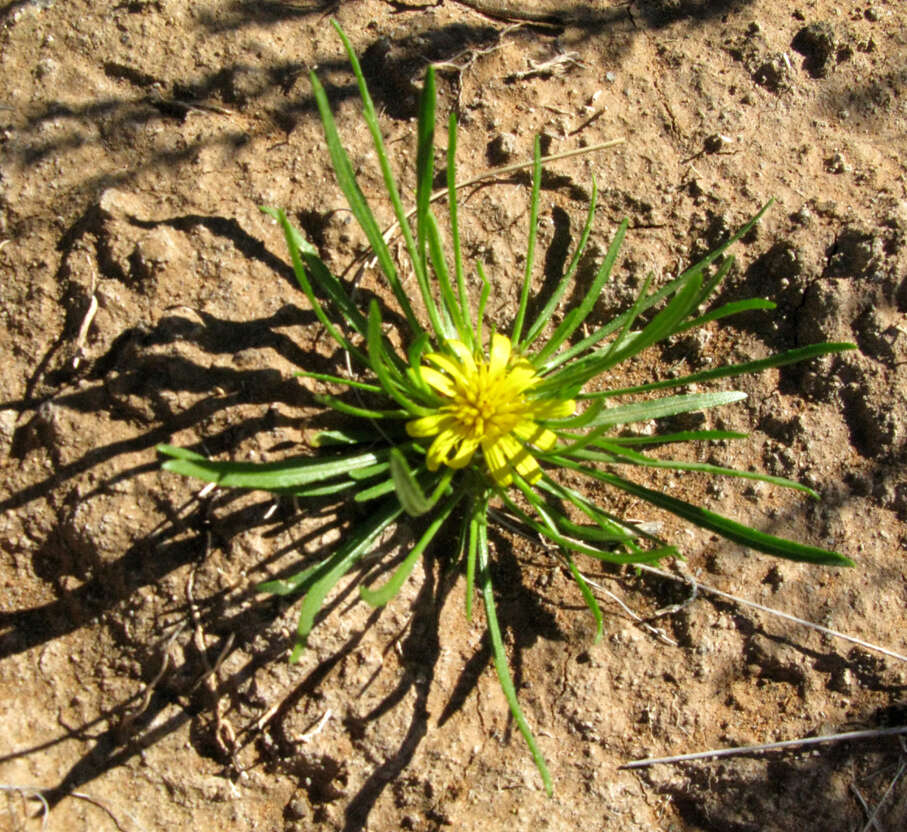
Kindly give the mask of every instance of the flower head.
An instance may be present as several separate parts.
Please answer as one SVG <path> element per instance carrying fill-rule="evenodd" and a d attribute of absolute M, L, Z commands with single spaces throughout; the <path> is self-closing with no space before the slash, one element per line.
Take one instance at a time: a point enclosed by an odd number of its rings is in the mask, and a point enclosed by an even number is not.
<path fill-rule="evenodd" d="M 435 437 L 427 452 L 427 465 L 430 471 L 437 470 L 442 463 L 454 469 L 462 468 L 469 464 L 476 450 L 481 448 L 490 475 L 498 485 L 506 486 L 511 483 L 514 471 L 530 482 L 538 481 L 542 473 L 530 447 L 548 451 L 556 443 L 556 434 L 539 422 L 571 415 L 575 409 L 575 400 L 532 397 L 532 390 L 541 380 L 532 365 L 524 358 L 513 354 L 510 339 L 495 332 L 492 337 L 489 360 L 474 355 L 464 343 L 453 339 L 444 342 L 450 353 L 430 353 L 424 357 L 432 366 L 422 365 L 419 369 L 422 378 L 444 402 L 435 412 L 408 422 L 406 427 L 409 435 L 418 438 Z"/>

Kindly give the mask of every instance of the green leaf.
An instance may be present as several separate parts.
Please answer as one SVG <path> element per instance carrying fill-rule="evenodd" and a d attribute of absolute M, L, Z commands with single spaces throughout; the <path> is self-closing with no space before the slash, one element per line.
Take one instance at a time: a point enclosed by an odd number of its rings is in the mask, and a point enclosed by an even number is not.
<path fill-rule="evenodd" d="M 603 632 L 603 619 L 601 611 L 596 599 L 585 579 L 579 571 L 571 557 L 566 554 L 566 561 L 573 577 L 577 584 L 586 603 L 593 615 L 596 623 L 596 632 L 593 643 L 598 644 L 601 640 Z"/>
<path fill-rule="evenodd" d="M 405 456 L 395 447 L 390 453 L 390 469 L 395 489 L 399 500 L 405 511 L 411 516 L 420 516 L 426 513 L 432 508 L 433 504 L 424 493 L 415 476 L 406 461 Z"/>
<path fill-rule="evenodd" d="M 334 304 L 347 324 L 362 336 L 365 331 L 365 318 L 348 294 L 341 283 L 330 271 L 321 259 L 316 248 L 308 242 L 289 221 L 284 211 L 263 207 L 261 210 L 278 221 L 284 233 L 297 281 L 312 302 L 313 287 L 309 283 L 309 277 Z"/>
<path fill-rule="evenodd" d="M 538 522 L 517 506 L 504 491 L 499 490 L 498 495 L 507 506 L 511 512 L 536 532 L 560 546 L 565 550 L 589 555 L 601 561 L 618 564 L 644 563 L 658 560 L 666 556 L 663 551 L 641 550 L 627 554 L 621 554 L 611 551 L 590 547 L 580 541 L 564 536 L 546 524 Z M 538 500 L 530 500 L 535 510 L 539 510 Z M 527 490 L 523 492 L 528 498 L 531 492 Z"/>
<path fill-rule="evenodd" d="M 553 792 L 552 781 L 544 759 L 520 707 L 509 671 L 507 658 L 496 613 L 488 553 L 486 515 L 483 513 L 478 515 L 477 534 L 477 548 L 480 572 L 481 590 L 486 613 L 486 621 L 495 667 L 501 687 L 515 721 L 529 748 L 542 779 L 547 794 L 551 796 Z"/>
<path fill-rule="evenodd" d="M 428 219 L 430 212 L 430 202 L 432 190 L 436 93 L 434 68 L 430 63 L 427 68 L 420 98 L 417 126 L 416 191 L 416 208 L 418 251 L 422 264 L 423 270 L 427 270 L 425 248 L 428 235 Z"/>
<path fill-rule="evenodd" d="M 463 339 L 467 345 L 471 346 L 472 340 L 471 330 L 462 317 L 459 303 L 456 298 L 450 280 L 444 256 L 439 230 L 434 216 L 429 211 L 424 219 L 427 230 L 430 258 L 440 288 L 442 325 L 444 326 L 443 336 L 449 339 L 456 338 Z M 455 331 L 450 330 L 452 324 Z"/>
<path fill-rule="evenodd" d="M 624 219 L 619 226 L 616 232 L 606 255 L 582 301 L 573 314 L 568 315 L 554 333 L 544 347 L 533 360 L 539 364 L 543 362 L 559 348 L 576 330 L 585 320 L 599 299 L 602 290 L 609 278 L 624 239 L 628 226 L 628 220 Z"/>
<path fill-rule="evenodd" d="M 449 117 L 448 128 L 447 168 L 446 176 L 448 207 L 454 256 L 455 275 L 461 310 L 461 318 L 464 324 L 464 330 L 460 335 L 469 337 L 467 344 L 475 350 L 479 345 L 476 330 L 466 326 L 470 321 L 470 309 L 463 268 L 461 243 L 458 222 L 458 201 L 456 179 L 457 115 L 452 109 Z"/>
<path fill-rule="evenodd" d="M 609 437 L 608 441 L 616 445 L 658 445 L 682 442 L 726 440 L 747 438 L 749 434 L 730 431 L 716 430 L 704 430 L 700 431 L 684 431 L 667 434 L 639 435 Z"/>
<path fill-rule="evenodd" d="M 392 410 L 380 410 L 365 408 L 349 404 L 333 396 L 322 394 L 313 395 L 315 401 L 338 412 L 360 418 L 377 420 L 390 419 L 404 419 L 410 415 L 408 411 L 402 409 Z"/>
<path fill-rule="evenodd" d="M 462 496 L 457 494 L 441 507 L 436 515 L 417 543 L 407 555 L 403 562 L 388 581 L 375 591 L 360 585 L 360 594 L 363 600 L 375 607 L 382 606 L 389 602 L 399 591 L 403 584 L 410 574 L 416 562 L 436 535 Z"/>
<path fill-rule="evenodd" d="M 837 566 L 854 566 L 853 561 L 839 553 L 773 536 L 746 526 L 700 507 L 647 488 L 611 473 L 596 470 L 562 459 L 557 461 L 565 466 L 606 483 L 635 496 L 707 530 L 712 531 L 731 541 L 765 553 L 790 560 Z"/>
<path fill-rule="evenodd" d="M 360 382 L 342 377 L 329 374 L 302 371 L 298 371 L 293 374 L 296 377 L 309 378 L 327 383 L 347 386 L 351 388 L 358 389 L 373 393 L 379 394 L 384 391 L 378 386 L 373 384 Z"/>
<path fill-rule="evenodd" d="M 747 394 L 741 391 L 715 391 L 717 392 L 682 394 L 651 400 L 640 401 L 605 409 L 588 424 L 592 427 L 603 426 L 613 426 L 668 417 L 690 412 L 700 411 L 737 402 L 746 398 Z"/>
<path fill-rule="evenodd" d="M 750 479 L 800 491 L 818 500 L 820 495 L 811 488 L 789 479 L 756 472 L 728 468 L 707 463 L 654 459 L 624 447 L 615 445 L 604 439 L 600 439 L 592 444 L 607 451 L 610 457 L 607 464 L 624 464 L 673 470 L 692 471 L 716 475 Z M 576 454 L 578 458 L 596 458 L 582 451 Z"/>
<path fill-rule="evenodd" d="M 530 208 L 529 231 L 525 270 L 522 284 L 518 311 L 512 327 L 511 340 L 514 345 L 518 345 L 521 339 L 531 286 L 531 280 L 534 263 L 538 224 L 539 200 L 541 177 L 541 160 L 540 139 L 537 135 L 534 142 L 534 156 Z"/>
<path fill-rule="evenodd" d="M 488 506 L 488 497 L 484 494 L 479 497 L 473 498 L 468 515 L 468 544 L 466 560 L 466 584 L 465 613 L 467 621 L 472 622 L 472 607 L 475 582 L 475 571 L 479 532 L 478 527 L 481 517 L 487 516 Z"/>
<path fill-rule="evenodd" d="M 318 572 L 330 560 L 329 556 L 288 578 L 282 579 L 275 579 L 257 584 L 256 589 L 261 592 L 283 596 L 304 592 L 310 585 Z"/>
<path fill-rule="evenodd" d="M 355 178 L 352 166 L 340 139 L 325 92 L 315 73 L 311 71 L 310 76 L 314 94 L 324 128 L 327 145 L 338 182 L 357 221 L 362 228 L 385 276 L 413 332 L 418 333 L 422 329 L 415 316 L 407 295 L 402 286 L 392 257 L 376 220 Z"/>
<path fill-rule="evenodd" d="M 380 313 L 377 301 L 373 299 L 369 308 L 367 344 L 370 366 L 377 376 L 384 392 L 392 397 L 408 412 L 415 415 L 424 415 L 428 413 L 426 409 L 419 406 L 401 391 L 395 381 L 391 378 L 387 356 L 383 342 Z M 418 389 L 410 392 L 419 393 Z"/>
<path fill-rule="evenodd" d="M 309 444 L 315 448 L 360 444 L 373 442 L 375 438 L 374 431 L 370 430 L 345 428 L 320 431 L 311 438 Z"/>
<path fill-rule="evenodd" d="M 351 470 L 373 464 L 381 460 L 382 452 L 371 452 L 328 458 L 298 457 L 271 463 L 225 462 L 212 461 L 192 452 L 166 445 L 158 445 L 158 452 L 174 458 L 163 463 L 163 469 L 217 484 L 223 487 L 236 487 L 253 489 L 286 491 L 300 486 L 348 475 Z"/>
<path fill-rule="evenodd" d="M 343 575 L 349 571 L 361 557 L 369 551 L 376 540 L 385 529 L 398 518 L 402 511 L 395 501 L 379 511 L 363 527 L 352 530 L 348 541 L 332 556 L 321 564 L 317 570 L 306 579 L 307 591 L 302 603 L 297 630 L 297 640 L 289 660 L 294 663 L 299 660 L 305 648 L 308 636 L 326 596 Z"/>
<path fill-rule="evenodd" d="M 748 311 L 758 309 L 772 310 L 776 308 L 776 304 L 768 300 L 756 298 L 732 302 L 722 305 L 699 317 L 692 320 L 678 328 L 677 332 L 681 333 L 704 325 L 712 321 Z"/>
<path fill-rule="evenodd" d="M 592 183 L 592 191 L 586 219 L 577 248 L 566 271 L 559 281 L 547 302 L 530 328 L 520 348 L 524 354 L 542 332 L 545 326 L 553 314 L 563 295 L 573 279 L 587 244 L 594 220 L 594 215 L 597 203 L 597 183 L 593 176 Z"/>
<path fill-rule="evenodd" d="M 824 355 L 856 349 L 856 345 L 851 343 L 842 343 L 827 342 L 794 349 L 765 358 L 733 365 L 729 365 L 699 372 L 687 376 L 663 380 L 646 384 L 597 393 L 584 395 L 584 399 L 597 396 L 614 396 L 644 392 L 696 383 L 762 371 L 769 368 L 784 366 Z"/>
<path fill-rule="evenodd" d="M 418 246 L 413 236 L 388 159 L 376 111 L 357 57 L 348 39 L 336 21 L 332 21 L 346 49 L 358 86 L 363 105 L 363 118 L 370 132 L 383 177 L 386 190 L 402 233 L 424 304 L 428 313 L 434 332 L 440 336 L 442 332 L 441 322 L 429 288 L 423 245 Z M 428 73 L 420 100 L 420 120 L 417 128 L 420 144 L 424 142 L 428 133 L 433 135 L 434 125 L 434 93 L 433 68 L 429 67 Z M 409 321 L 414 335 L 422 331 L 422 327 L 413 321 Z M 420 182 L 425 174 L 421 169 L 418 173 Z M 430 116 L 431 124 L 425 123 Z"/>

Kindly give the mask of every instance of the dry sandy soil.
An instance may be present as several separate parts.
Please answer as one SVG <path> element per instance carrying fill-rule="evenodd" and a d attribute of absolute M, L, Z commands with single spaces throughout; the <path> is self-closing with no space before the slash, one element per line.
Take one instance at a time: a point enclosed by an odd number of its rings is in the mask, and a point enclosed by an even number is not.
<path fill-rule="evenodd" d="M 686 553 L 685 571 L 706 584 L 906 654 L 907 581 L 902 568 L 907 526 L 907 13 L 902 0 L 658 0 L 520 3 L 485 0 L 352 0 L 340 3 L 267 0 L 2 0 L 0 7 L 0 219 L 2 518 L 0 522 L 0 828 L 39 829 L 43 790 L 50 830 L 731 830 L 857 830 L 878 806 L 874 830 L 907 829 L 907 784 L 894 778 L 907 757 L 895 736 L 766 755 L 627 771 L 620 764 L 644 757 L 906 724 L 904 661 L 705 592 L 644 628 L 603 592 L 605 640 L 593 647 L 591 620 L 566 573 L 537 543 L 501 533 L 494 540 L 500 612 L 522 702 L 552 769 L 556 796 L 548 799 L 499 690 L 481 620 L 465 622 L 463 579 L 448 572 L 440 545 L 388 609 L 372 613 L 349 586 L 333 596 L 300 664 L 287 664 L 295 607 L 255 592 L 254 584 L 339 539 L 342 529 L 302 507 L 258 493 L 211 492 L 160 470 L 154 447 L 165 440 L 233 459 L 276 459 L 298 452 L 317 422 L 310 389 L 292 371 L 336 368 L 337 359 L 293 281 L 280 233 L 257 206 L 283 206 L 340 273 L 361 253 L 362 240 L 333 181 L 306 71 L 315 67 L 327 86 L 364 189 L 387 220 L 374 154 L 366 143 L 350 71 L 328 17 L 336 16 L 365 60 L 396 171 L 413 186 L 414 96 L 428 60 L 440 65 L 441 116 L 455 109 L 461 121 L 461 179 L 529 156 L 537 132 L 551 154 L 624 136 L 626 145 L 552 164 L 543 182 L 538 290 L 542 296 L 577 240 L 594 174 L 602 190 L 591 256 L 580 272 L 580 292 L 622 216 L 631 222 L 621 261 L 594 315 L 623 310 L 650 269 L 659 285 L 774 198 L 778 202 L 744 243 L 721 299 L 765 295 L 780 305 L 654 352 L 634 373 L 677 373 L 826 339 L 855 341 L 859 350 L 738 382 L 748 401 L 707 415 L 705 425 L 753 431 L 745 442 L 692 450 L 696 457 L 793 477 L 816 486 L 824 500 L 689 475 L 651 478 L 660 487 L 767 530 L 837 549 L 856 560 L 856 569 L 810 568 L 753 554 L 648 513 Z M 527 224 L 528 180 L 517 173 L 463 194 L 464 234 L 470 260 L 484 258 L 496 285 L 491 316 L 503 325 L 513 313 Z M 690 597 L 688 584 L 583 566 L 642 619 Z M 642 508 L 608 493 L 593 494 L 635 517 Z M 382 565 L 370 559 L 355 576 L 373 578 Z M 381 291 L 375 274 L 365 273 L 362 290 Z"/>

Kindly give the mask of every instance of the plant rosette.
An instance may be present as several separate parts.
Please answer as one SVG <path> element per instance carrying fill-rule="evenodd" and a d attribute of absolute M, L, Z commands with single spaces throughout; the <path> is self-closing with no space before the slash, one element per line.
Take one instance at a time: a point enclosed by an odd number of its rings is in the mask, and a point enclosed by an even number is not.
<path fill-rule="evenodd" d="M 421 519 L 415 542 L 393 574 L 380 587 L 359 586 L 363 600 L 378 607 L 393 599 L 430 543 L 443 531 L 459 540 L 456 552 L 466 574 L 466 616 L 471 619 L 473 593 L 481 595 L 496 670 L 506 699 L 550 794 L 553 782 L 516 696 L 496 613 L 488 537 L 489 520 L 499 518 L 548 542 L 569 570 L 596 623 L 596 642 L 602 634 L 602 612 L 574 560 L 578 555 L 613 564 L 649 563 L 680 555 L 645 524 L 623 518 L 562 481 L 559 472 L 570 471 L 630 495 L 736 543 L 777 557 L 831 566 L 853 565 L 849 559 L 835 552 L 770 535 L 640 484 L 625 474 L 635 467 L 669 469 L 759 480 L 819 497 L 811 488 L 783 478 L 703 463 L 667 459 L 644 452 L 651 446 L 745 438 L 746 434 L 717 430 L 689 430 L 650 434 L 632 430 L 640 423 L 731 404 L 746 397 L 741 391 L 675 392 L 688 387 L 851 349 L 848 343 L 819 343 L 760 359 L 617 389 L 595 390 L 591 382 L 665 339 L 741 312 L 774 309 L 772 301 L 758 298 L 731 302 L 702 312 L 734 262 L 725 252 L 751 228 L 769 206 L 709 255 L 654 292 L 649 276 L 631 307 L 590 333 L 577 337 L 611 273 L 628 226 L 624 220 L 578 305 L 560 313 L 559 304 L 575 277 L 591 231 L 597 195 L 594 183 L 586 221 L 565 272 L 533 322 L 527 316 L 535 255 L 542 159 L 536 139 L 532 178 L 528 248 L 517 310 L 507 334 L 486 330 L 485 311 L 491 287 L 481 263 L 476 264 L 477 303 L 471 302 L 460 245 L 455 168 L 457 121 L 451 114 L 447 137 L 448 244 L 431 210 L 436 94 L 433 68 L 426 73 L 419 106 L 414 227 L 406 213 L 388 159 L 373 103 L 354 50 L 337 26 L 357 80 L 367 124 L 419 292 L 417 311 L 403 286 L 398 265 L 359 186 L 337 130 L 324 89 L 313 72 L 311 79 L 336 177 L 406 322 L 399 351 L 385 335 L 378 301 L 360 310 L 351 292 L 279 210 L 263 209 L 282 226 L 297 281 L 320 323 L 361 372 L 357 377 L 304 372 L 297 374 L 346 389 L 342 395 L 319 394 L 320 403 L 349 418 L 348 427 L 319 433 L 309 455 L 266 464 L 214 461 L 188 450 L 162 444 L 164 469 L 228 487 L 259 489 L 300 498 L 374 504 L 367 519 L 347 531 L 341 545 L 298 571 L 260 584 L 261 592 L 302 597 L 293 662 L 299 659 L 325 597 L 404 513 Z"/>

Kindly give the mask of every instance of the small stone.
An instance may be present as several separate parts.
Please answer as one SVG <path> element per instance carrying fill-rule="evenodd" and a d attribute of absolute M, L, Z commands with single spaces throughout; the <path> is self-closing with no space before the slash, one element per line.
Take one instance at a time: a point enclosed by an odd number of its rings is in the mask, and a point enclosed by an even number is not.
<path fill-rule="evenodd" d="M 839 152 L 835 152 L 832 156 L 828 157 L 825 161 L 825 167 L 828 172 L 839 174 L 849 172 L 852 170 L 852 166 L 848 163 L 843 155 Z"/>
<path fill-rule="evenodd" d="M 846 226 L 839 235 L 832 246 L 827 273 L 831 277 L 856 277 L 865 276 L 876 267 L 883 256 L 883 244 L 881 238 L 869 231 L 856 226 Z"/>
<path fill-rule="evenodd" d="M 497 135 L 488 145 L 488 157 L 492 164 L 502 164 L 511 160 L 517 154 L 517 138 L 511 133 L 504 132 Z"/>
<path fill-rule="evenodd" d="M 300 820 L 310 817 L 310 812 L 309 805 L 305 798 L 297 796 L 288 803 L 285 810 L 287 818 L 291 820 Z"/>
<path fill-rule="evenodd" d="M 814 78 L 824 78 L 834 69 L 836 65 L 850 57 L 853 49 L 841 42 L 832 26 L 824 22 L 816 22 L 808 25 L 799 30 L 791 43 L 792 48 L 804 56 L 804 69 Z"/>
<path fill-rule="evenodd" d="M 717 153 L 723 150 L 732 142 L 731 138 L 722 134 L 715 133 L 710 135 L 705 139 L 704 146 L 707 153 Z"/>
<path fill-rule="evenodd" d="M 792 220 L 803 226 L 809 225 L 813 219 L 813 215 L 808 205 L 804 204 L 799 210 L 792 215 Z"/>
<path fill-rule="evenodd" d="M 768 57 L 757 67 L 752 76 L 756 83 L 772 91 L 779 91 L 791 88 L 791 71 L 789 63 L 785 55 L 779 53 Z"/>

